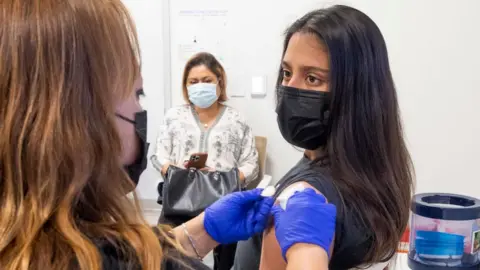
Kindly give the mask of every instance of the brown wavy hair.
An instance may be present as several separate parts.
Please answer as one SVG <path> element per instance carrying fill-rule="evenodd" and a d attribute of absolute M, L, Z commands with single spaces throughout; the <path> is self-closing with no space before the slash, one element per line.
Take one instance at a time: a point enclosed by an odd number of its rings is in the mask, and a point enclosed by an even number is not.
<path fill-rule="evenodd" d="M 114 117 L 115 103 L 131 94 L 135 78 L 139 77 L 140 55 L 134 23 L 120 0 L 1 0 L 0 8 L 0 136 L 0 269 L 101 269 L 102 262 L 99 250 L 92 239 L 110 242 L 123 252 L 126 260 L 140 264 L 143 269 L 160 269 L 161 261 L 165 254 L 156 236 L 139 213 L 138 201 L 133 202 L 125 196 L 125 190 L 134 189 L 119 160 L 122 148 Z"/>

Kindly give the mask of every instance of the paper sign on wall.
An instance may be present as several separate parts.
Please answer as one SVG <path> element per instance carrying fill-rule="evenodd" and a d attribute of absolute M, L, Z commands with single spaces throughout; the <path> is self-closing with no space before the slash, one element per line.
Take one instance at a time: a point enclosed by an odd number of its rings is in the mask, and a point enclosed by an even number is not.
<path fill-rule="evenodd" d="M 182 20 L 179 28 L 175 30 L 182 34 L 178 46 L 179 60 L 183 62 L 187 61 L 193 54 L 200 52 L 208 52 L 213 54 L 220 61 L 224 63 L 227 44 L 225 39 L 228 20 L 228 10 L 224 9 L 183 9 L 185 10 L 180 10 L 178 16 Z"/>

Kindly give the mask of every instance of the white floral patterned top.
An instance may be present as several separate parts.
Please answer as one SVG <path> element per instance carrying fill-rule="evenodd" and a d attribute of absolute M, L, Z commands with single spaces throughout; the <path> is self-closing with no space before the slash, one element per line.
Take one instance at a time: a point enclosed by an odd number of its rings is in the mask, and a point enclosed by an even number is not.
<path fill-rule="evenodd" d="M 183 167 L 184 162 L 188 160 L 192 154 L 199 153 L 208 153 L 208 157 L 206 166 L 219 171 L 228 171 L 233 168 L 237 168 L 245 175 L 244 186 L 257 177 L 259 172 L 258 161 L 258 154 L 256 149 L 254 136 L 251 129 L 238 111 L 228 106 L 223 105 L 214 123 L 207 130 L 200 122 L 197 114 L 191 105 L 184 105 L 172 108 L 166 114 L 163 123 L 160 128 L 156 143 L 155 155 L 157 163 L 155 167 L 159 169 L 165 164 L 170 163 L 179 167 Z"/>

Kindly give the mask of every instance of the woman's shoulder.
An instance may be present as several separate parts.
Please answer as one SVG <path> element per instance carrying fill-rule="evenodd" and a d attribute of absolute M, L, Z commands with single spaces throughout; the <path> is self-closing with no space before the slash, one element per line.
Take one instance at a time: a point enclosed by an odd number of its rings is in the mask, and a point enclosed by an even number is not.
<path fill-rule="evenodd" d="M 165 119 L 173 119 L 178 118 L 191 112 L 191 106 L 187 104 L 183 104 L 185 105 L 181 105 L 175 106 L 167 110 L 165 114 Z"/>
<path fill-rule="evenodd" d="M 129 250 L 128 248 L 120 248 L 118 244 L 115 244 L 108 241 L 94 241 L 100 253 L 102 260 L 102 269 L 107 270 L 113 269 L 117 270 L 140 269 L 140 266 L 134 257 L 126 254 Z M 194 258 L 184 255 L 172 247 L 165 243 L 160 238 L 159 240 L 164 249 L 164 258 L 161 269 L 166 270 L 176 270 L 195 269 L 205 270 L 209 269 L 200 261 Z"/>
<path fill-rule="evenodd" d="M 121 243 L 114 243 L 110 241 L 103 239 L 97 239 L 93 241 L 99 252 L 102 260 L 102 270 L 118 269 L 122 270 L 131 268 L 136 269 L 132 266 L 138 265 L 139 268 L 139 262 L 132 256 L 133 252 L 132 250 L 127 248 L 125 250 Z"/>
<path fill-rule="evenodd" d="M 337 227 L 336 231 L 334 253 L 331 259 L 331 266 L 336 266 L 332 269 L 347 269 L 361 264 L 371 242 L 372 229 L 366 226 L 362 222 L 362 217 L 356 207 L 351 207 L 356 203 L 344 200 L 333 178 L 330 167 L 327 165 L 322 166 L 317 163 L 314 163 L 303 157 L 277 184 L 275 197 L 284 197 L 298 189 L 307 188 L 313 188 L 324 195 L 330 203 L 334 204 L 337 208 Z M 346 253 L 349 254 L 349 259 L 345 260 Z"/>
<path fill-rule="evenodd" d="M 329 193 L 330 187 L 334 185 L 329 167 L 325 164 L 321 164 L 310 161 L 307 157 L 303 156 L 280 180 L 276 185 L 276 189 L 277 195 L 285 189 L 290 186 L 295 184 L 299 182 L 306 182 L 321 192 Z M 337 194 L 332 194 L 335 198 Z M 323 189 L 328 188 L 328 191 Z M 330 194 L 324 194 L 326 196 Z"/>
<path fill-rule="evenodd" d="M 227 105 L 223 105 L 224 107 L 224 115 L 226 115 L 229 121 L 233 120 L 245 125 L 249 125 L 248 124 L 243 114 L 239 111 L 236 109 L 232 107 Z"/>
<path fill-rule="evenodd" d="M 208 267 L 199 260 L 194 258 L 183 255 L 179 254 L 181 253 L 175 252 L 178 254 L 172 255 L 171 255 L 163 261 L 162 268 L 162 270 L 187 270 L 185 269 L 194 270 L 210 270 L 210 268 Z"/>

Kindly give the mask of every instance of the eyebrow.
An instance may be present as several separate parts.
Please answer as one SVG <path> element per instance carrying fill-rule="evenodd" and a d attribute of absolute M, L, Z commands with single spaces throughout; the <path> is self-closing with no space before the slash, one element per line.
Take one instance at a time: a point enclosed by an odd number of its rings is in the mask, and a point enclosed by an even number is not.
<path fill-rule="evenodd" d="M 202 80 L 209 79 L 213 79 L 213 77 L 209 75 L 208 75 L 206 76 L 205 76 L 199 79 L 194 77 L 192 78 L 188 78 L 189 82 L 191 80 Z"/>
<path fill-rule="evenodd" d="M 329 73 L 329 69 L 326 69 L 313 66 L 301 66 L 301 69 L 304 70 L 311 70 L 320 72 L 325 73 Z M 282 61 L 282 66 L 284 66 L 288 68 L 292 68 L 291 67 L 286 61 Z"/>

